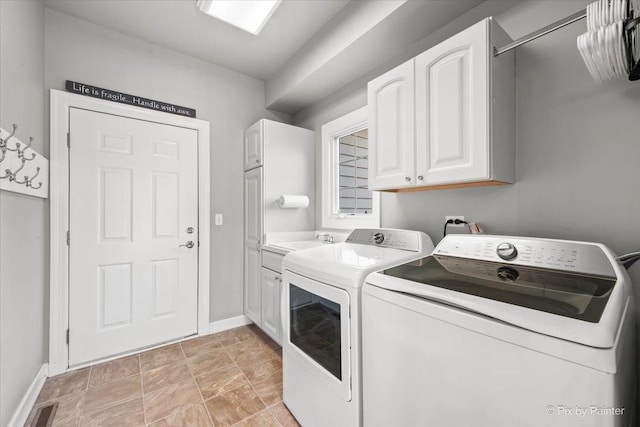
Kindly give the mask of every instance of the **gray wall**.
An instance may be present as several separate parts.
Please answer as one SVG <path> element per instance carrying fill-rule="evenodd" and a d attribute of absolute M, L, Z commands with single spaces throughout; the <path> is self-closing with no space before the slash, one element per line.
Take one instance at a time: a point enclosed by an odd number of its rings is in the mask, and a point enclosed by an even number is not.
<path fill-rule="evenodd" d="M 576 36 L 585 31 L 585 23 L 577 23 L 518 48 L 516 53 L 517 127 L 516 184 L 506 186 L 407 193 L 382 193 L 381 226 L 424 230 L 437 242 L 441 239 L 445 215 L 463 215 L 469 220 L 478 221 L 488 233 L 574 239 L 603 242 L 619 254 L 640 248 L 640 233 L 636 220 L 640 215 L 640 191 L 638 185 L 640 174 L 640 147 L 635 123 L 640 115 L 640 84 L 623 80 L 598 85 L 591 79 L 576 48 Z M 377 71 L 378 75 L 456 32 L 492 13 L 512 37 L 516 38 L 584 8 L 587 1 L 528 1 L 522 3 L 488 2 L 417 44 Z M 366 81 L 373 75 L 361 80 L 296 115 L 294 124 L 316 130 L 317 155 L 320 148 L 320 129 L 323 124 L 366 104 Z M 631 270 L 636 283 L 640 284 L 640 265 Z"/>
<path fill-rule="evenodd" d="M 242 257 L 242 196 L 243 186 L 242 137 L 244 129 L 262 117 L 291 121 L 289 116 L 277 117 L 264 109 L 265 99 L 263 82 L 229 70 L 104 28 L 46 8 L 45 21 L 46 88 L 63 90 L 65 79 L 72 80 L 194 108 L 197 110 L 197 118 L 209 121 L 211 126 L 211 213 L 224 213 L 224 226 L 212 226 L 211 281 L 211 297 L 210 320 L 214 321 L 243 314 Z"/>
<path fill-rule="evenodd" d="M 48 359 L 47 349 L 48 325 L 48 259 L 47 255 L 48 237 L 47 229 L 48 207 L 45 200 L 0 190 L 0 425 L 5 426 L 40 368 Z M 4 1 L 0 2 L 0 126 L 10 131 L 12 122 L 18 125 L 17 136 L 24 141 L 31 135 L 35 138 L 32 147 L 41 153 L 45 152 L 44 135 L 44 7 L 40 1 Z"/>

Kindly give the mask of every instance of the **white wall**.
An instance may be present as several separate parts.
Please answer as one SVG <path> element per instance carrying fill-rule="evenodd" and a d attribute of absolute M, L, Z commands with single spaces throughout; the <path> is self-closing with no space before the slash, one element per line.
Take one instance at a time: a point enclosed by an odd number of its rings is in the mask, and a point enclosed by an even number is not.
<path fill-rule="evenodd" d="M 211 281 L 211 303 L 210 320 L 214 321 L 243 314 L 242 255 L 242 196 L 243 186 L 242 135 L 244 129 L 262 117 L 290 121 L 289 115 L 278 117 L 264 109 L 265 99 L 263 82 L 224 68 L 157 46 L 48 9 L 45 14 L 46 89 L 64 89 L 65 80 L 72 80 L 197 109 L 197 118 L 209 121 L 211 126 L 211 213 L 224 213 L 224 226 L 212 226 Z"/>
<path fill-rule="evenodd" d="M 48 206 L 45 200 L 0 190 L 0 424 L 5 427 L 42 364 L 47 361 L 48 311 L 48 234 L 47 230 Z M 31 135 L 35 138 L 32 147 L 41 153 L 46 152 L 44 141 L 44 7 L 40 1 L 4 1 L 0 2 L 0 126 L 10 131 L 12 123 L 18 124 L 17 136 L 24 141 Z"/>

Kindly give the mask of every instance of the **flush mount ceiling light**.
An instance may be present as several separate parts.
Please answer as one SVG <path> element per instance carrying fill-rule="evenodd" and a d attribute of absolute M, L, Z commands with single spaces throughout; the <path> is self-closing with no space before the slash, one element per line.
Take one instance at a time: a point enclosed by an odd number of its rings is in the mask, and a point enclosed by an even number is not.
<path fill-rule="evenodd" d="M 197 5 L 200 10 L 205 13 L 257 36 L 283 0 L 197 0 Z"/>

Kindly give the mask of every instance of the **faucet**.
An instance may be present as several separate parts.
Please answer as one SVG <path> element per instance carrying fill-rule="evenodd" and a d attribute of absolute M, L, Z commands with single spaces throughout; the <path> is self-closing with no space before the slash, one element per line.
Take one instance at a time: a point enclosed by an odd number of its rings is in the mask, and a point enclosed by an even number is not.
<path fill-rule="evenodd" d="M 321 237 L 323 237 L 323 242 L 326 243 L 334 243 L 335 241 L 335 240 L 334 236 L 333 236 L 328 233 L 322 233 L 324 234 L 320 234 L 316 235 L 316 240 L 320 238 Z"/>

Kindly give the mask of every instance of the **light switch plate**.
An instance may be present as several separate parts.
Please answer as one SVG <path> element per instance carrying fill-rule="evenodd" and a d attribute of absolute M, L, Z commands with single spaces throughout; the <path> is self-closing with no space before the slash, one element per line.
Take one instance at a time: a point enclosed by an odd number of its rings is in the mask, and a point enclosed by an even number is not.
<path fill-rule="evenodd" d="M 223 225 L 223 214 L 219 213 L 216 213 L 215 216 L 215 224 L 216 226 L 220 226 Z"/>

